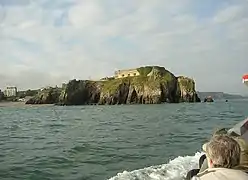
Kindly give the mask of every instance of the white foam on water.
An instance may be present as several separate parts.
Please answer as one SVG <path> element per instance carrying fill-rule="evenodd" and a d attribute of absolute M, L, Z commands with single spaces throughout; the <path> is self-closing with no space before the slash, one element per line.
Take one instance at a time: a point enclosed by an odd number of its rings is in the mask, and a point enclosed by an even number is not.
<path fill-rule="evenodd" d="M 198 152 L 193 156 L 186 156 L 182 157 L 180 156 L 172 160 L 170 160 L 168 164 L 166 164 L 155 166 L 148 167 L 143 169 L 135 170 L 130 172 L 126 171 L 119 173 L 115 176 L 109 179 L 110 180 L 183 180 L 189 170 L 193 169 L 198 168 L 199 159 L 202 154 L 203 156 L 203 153 Z"/>

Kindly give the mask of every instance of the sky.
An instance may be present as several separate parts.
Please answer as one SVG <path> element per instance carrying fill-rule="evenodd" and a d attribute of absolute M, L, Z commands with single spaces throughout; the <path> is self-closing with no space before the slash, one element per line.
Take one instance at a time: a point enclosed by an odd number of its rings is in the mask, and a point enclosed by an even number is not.
<path fill-rule="evenodd" d="M 248 72 L 248 0 L 124 0 L 0 0 L 0 88 L 3 89 L 7 86 L 13 85 L 21 89 L 36 88 L 59 85 L 73 79 L 96 79 L 113 75 L 115 70 L 150 65 L 156 65 L 163 66 L 177 76 L 181 75 L 193 78 L 196 83 L 196 89 L 200 91 L 220 91 L 239 94 L 248 94 L 248 89 L 242 82 L 242 75 Z"/>

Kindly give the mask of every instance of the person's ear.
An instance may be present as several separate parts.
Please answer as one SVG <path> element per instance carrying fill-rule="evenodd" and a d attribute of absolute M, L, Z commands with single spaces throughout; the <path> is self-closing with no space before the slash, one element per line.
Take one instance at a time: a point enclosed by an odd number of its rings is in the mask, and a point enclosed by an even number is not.
<path fill-rule="evenodd" d="M 212 159 L 209 159 L 209 168 L 212 168 L 213 167 L 213 163 Z"/>
<path fill-rule="evenodd" d="M 206 155 L 208 166 L 208 168 L 212 168 L 213 166 L 213 160 L 208 157 L 208 155 Z"/>

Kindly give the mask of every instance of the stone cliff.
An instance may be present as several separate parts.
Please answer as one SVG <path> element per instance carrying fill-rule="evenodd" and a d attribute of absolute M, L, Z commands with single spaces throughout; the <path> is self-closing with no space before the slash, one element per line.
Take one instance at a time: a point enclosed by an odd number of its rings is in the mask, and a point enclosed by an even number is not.
<path fill-rule="evenodd" d="M 171 73 L 163 68 L 154 67 L 148 72 L 143 75 L 141 71 L 141 75 L 136 77 L 132 77 L 112 80 L 103 82 L 102 85 L 100 96 L 99 104 L 156 104 L 165 102 L 169 102 L 171 103 L 179 101 L 179 95 L 177 89 L 177 81 L 175 76 Z"/>
<path fill-rule="evenodd" d="M 71 80 L 66 86 L 62 88 L 62 91 L 59 97 L 59 99 L 58 103 L 61 105 L 79 105 L 96 104 L 99 102 L 100 96 L 101 87 L 101 83 L 97 82 L 98 81 L 79 80 L 80 81 L 75 80 Z"/>
<path fill-rule="evenodd" d="M 180 102 L 201 102 L 200 98 L 199 98 L 197 93 L 195 89 L 195 84 L 194 80 L 187 77 L 181 76 L 180 75 L 177 79 L 179 88 L 180 90 Z"/>
<path fill-rule="evenodd" d="M 41 92 L 34 98 L 30 102 L 37 104 L 36 102 L 46 102 L 58 104 L 63 105 L 80 105 L 97 104 L 101 105 L 128 104 L 158 104 L 167 102 L 168 103 L 191 102 L 199 102 L 199 99 L 196 93 L 195 88 L 195 84 L 193 80 L 186 77 L 175 77 L 171 72 L 167 71 L 164 67 L 153 66 L 143 67 L 137 69 L 141 75 L 133 77 L 127 77 L 116 79 L 111 79 L 103 81 L 75 80 L 71 80 L 68 84 L 64 86 L 59 95 L 58 91 L 54 95 L 54 99 L 51 92 Z"/>

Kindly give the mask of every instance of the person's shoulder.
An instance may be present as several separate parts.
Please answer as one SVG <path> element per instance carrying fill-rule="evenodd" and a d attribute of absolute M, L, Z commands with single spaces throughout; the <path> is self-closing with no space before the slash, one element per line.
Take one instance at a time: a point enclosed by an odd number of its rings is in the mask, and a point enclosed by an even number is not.
<path fill-rule="evenodd" d="M 204 175 L 208 174 L 212 172 L 215 172 L 216 170 L 216 168 L 209 168 L 207 169 L 202 172 L 197 174 L 198 177 L 200 177 Z"/>
<path fill-rule="evenodd" d="M 239 136 L 240 137 L 234 137 L 234 138 L 238 143 L 240 146 L 242 151 L 247 151 L 248 149 L 248 144 L 245 140 L 244 138 Z"/>
<path fill-rule="evenodd" d="M 197 174 L 197 175 L 192 178 L 195 178 L 190 180 L 200 180 L 204 175 L 204 178 L 208 176 L 211 172 L 215 172 L 215 169 L 208 169 L 204 170 L 204 171 Z"/>
<path fill-rule="evenodd" d="M 236 169 L 222 168 L 218 168 L 216 172 L 215 173 L 216 176 L 218 173 L 218 176 L 223 175 L 227 176 L 231 179 L 232 178 L 237 177 L 241 180 L 241 179 L 244 180 L 242 179 L 248 180 L 248 174 L 245 172 L 241 170 Z"/>
<path fill-rule="evenodd" d="M 193 178 L 196 178 L 191 180 L 208 180 L 219 179 L 219 177 L 229 177 L 226 179 L 232 179 L 236 177 L 238 177 L 239 180 L 248 180 L 248 174 L 240 170 L 229 169 L 225 168 L 211 168 L 206 170 L 201 173 L 199 173 Z"/>

